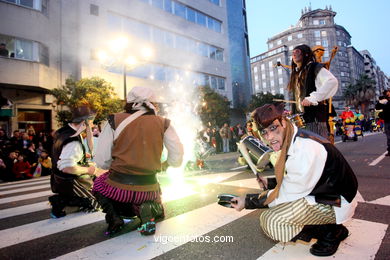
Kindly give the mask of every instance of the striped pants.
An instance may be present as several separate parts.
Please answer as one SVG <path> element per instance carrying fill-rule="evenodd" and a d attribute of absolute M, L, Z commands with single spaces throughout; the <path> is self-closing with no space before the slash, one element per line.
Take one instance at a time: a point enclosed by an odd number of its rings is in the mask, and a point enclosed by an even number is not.
<path fill-rule="evenodd" d="M 266 235 L 275 241 L 288 242 L 298 234 L 300 233 L 305 225 L 313 225 L 332 224 L 336 223 L 335 214 L 332 206 L 321 204 L 311 205 L 303 198 L 302 198 L 295 201 L 281 204 L 263 211 L 260 216 L 260 225 Z"/>
<path fill-rule="evenodd" d="M 93 194 L 92 195 L 91 189 L 86 187 L 84 183 L 77 179 L 75 179 L 73 185 L 73 191 L 76 196 L 83 198 L 88 198 L 92 205 L 94 210 L 100 210 L 100 206 L 97 201 Z"/>
<path fill-rule="evenodd" d="M 317 134 L 329 140 L 329 133 L 328 129 L 327 122 L 312 122 L 310 123 L 306 123 L 306 130 L 308 130 Z"/>

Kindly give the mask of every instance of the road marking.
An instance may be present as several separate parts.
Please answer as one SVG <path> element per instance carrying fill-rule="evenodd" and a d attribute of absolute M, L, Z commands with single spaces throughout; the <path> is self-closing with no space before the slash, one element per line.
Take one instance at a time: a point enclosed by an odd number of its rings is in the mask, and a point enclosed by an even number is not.
<path fill-rule="evenodd" d="M 377 199 L 373 201 L 369 201 L 368 203 L 377 204 L 381 205 L 390 206 L 390 195 L 388 195 L 388 196 Z"/>
<path fill-rule="evenodd" d="M 4 195 L 8 195 L 10 194 L 22 192 L 28 191 L 32 191 L 39 189 L 46 188 L 50 189 L 50 185 L 48 185 L 47 183 L 45 184 L 29 187 L 23 188 L 19 188 L 11 190 L 7 190 L 7 191 L 0 192 L 0 196 Z"/>
<path fill-rule="evenodd" d="M 18 207 L 8 208 L 9 209 L 0 210 L 0 219 L 25 214 L 42 210 L 49 209 L 50 207 L 49 202 L 47 201 L 43 201 L 45 202 L 42 202 L 26 205 Z"/>
<path fill-rule="evenodd" d="M 142 236 L 137 232 L 131 232 L 127 234 L 95 244 L 56 258 L 57 259 L 150 259 L 165 253 L 189 241 L 193 238 L 203 235 L 242 217 L 253 211 L 250 210 L 244 210 L 240 212 L 213 203 L 209 205 L 157 223 L 156 232 L 155 236 Z M 165 243 L 158 240 L 170 237 L 174 241 Z"/>
<path fill-rule="evenodd" d="M 246 165 L 242 165 L 244 166 L 240 166 L 235 168 L 229 169 L 233 171 L 237 170 L 244 169 L 248 166 Z"/>
<path fill-rule="evenodd" d="M 225 185 L 241 187 L 249 188 L 254 189 L 260 189 L 259 186 L 259 185 L 255 177 L 252 178 L 239 180 L 228 182 L 221 183 L 221 184 Z"/>
<path fill-rule="evenodd" d="M 100 212 L 90 213 L 78 212 L 70 215 L 66 217 L 58 219 L 48 219 L 24 225 L 18 226 L 13 228 L 2 230 L 0 232 L 0 248 L 2 248 L 34 239 L 70 229 L 89 224 L 99 221 L 104 220 L 104 213 Z"/>
<path fill-rule="evenodd" d="M 335 255 L 328 257 L 321 257 L 321 259 L 344 260 L 348 259 L 352 260 L 361 259 L 374 259 L 375 255 L 379 248 L 386 232 L 388 225 L 379 223 L 356 219 L 353 219 L 345 224 L 350 232 L 350 236 L 340 244 L 339 248 Z M 309 253 L 310 245 L 299 242 L 297 243 L 287 242 L 289 243 L 279 243 L 265 253 L 265 254 L 258 258 L 260 260 L 289 259 L 319 259 Z M 315 240 L 311 240 L 313 244 Z"/>
<path fill-rule="evenodd" d="M 377 165 L 380 161 L 384 159 L 387 152 L 387 151 L 385 152 L 372 162 L 368 165 L 370 166 L 374 166 Z"/>
<path fill-rule="evenodd" d="M 4 190 L 6 189 L 20 187 L 37 184 L 49 183 L 51 181 L 47 179 L 33 179 L 31 180 L 27 181 L 29 182 L 24 181 L 9 183 L 2 183 L 5 185 L 0 185 L 0 190 Z"/>
<path fill-rule="evenodd" d="M 0 199 L 0 204 L 2 204 L 6 203 L 19 201 L 24 200 L 41 197 L 52 195 L 54 195 L 53 194 L 51 190 L 48 190 L 48 191 L 32 193 L 23 195 L 9 197 L 7 198 Z"/>
<path fill-rule="evenodd" d="M 357 191 L 356 198 L 357 202 L 366 202 L 359 191 Z"/>

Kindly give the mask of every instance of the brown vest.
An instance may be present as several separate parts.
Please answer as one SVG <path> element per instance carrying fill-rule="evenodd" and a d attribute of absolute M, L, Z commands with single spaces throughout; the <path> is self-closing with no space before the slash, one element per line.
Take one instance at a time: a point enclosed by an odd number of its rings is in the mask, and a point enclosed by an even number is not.
<path fill-rule="evenodd" d="M 164 131 L 169 127 L 169 121 L 159 116 L 146 114 L 139 117 L 126 126 L 113 144 L 112 155 L 113 160 L 110 169 L 110 171 L 128 175 L 132 175 L 149 177 L 156 174 L 161 168 L 161 156 L 163 148 Z M 110 185 L 121 189 L 139 191 L 155 191 L 159 190 L 159 186 L 158 181 L 154 184 L 138 185 L 124 184 L 108 178 L 106 182 Z M 116 127 L 131 114 L 127 113 L 117 113 L 114 118 Z"/>

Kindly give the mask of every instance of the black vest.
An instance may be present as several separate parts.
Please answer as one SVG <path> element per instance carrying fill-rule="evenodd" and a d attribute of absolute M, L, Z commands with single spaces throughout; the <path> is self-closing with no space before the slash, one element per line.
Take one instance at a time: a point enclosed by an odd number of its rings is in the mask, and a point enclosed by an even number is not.
<path fill-rule="evenodd" d="M 86 163 L 85 150 L 80 136 L 72 137 L 70 137 L 76 133 L 77 132 L 68 125 L 66 125 L 55 132 L 55 133 L 52 152 L 52 167 L 53 173 L 62 176 L 69 176 L 67 177 L 74 176 L 74 175 L 64 173 L 57 168 L 57 163 L 61 154 L 63 147 L 67 144 L 74 141 L 78 141 L 81 145 L 83 150 L 83 159 L 79 162 L 80 166 Z"/>
<path fill-rule="evenodd" d="M 309 106 L 305 107 L 305 111 L 303 117 L 306 123 L 317 122 L 327 122 L 329 115 L 329 105 L 327 101 L 322 102 L 318 102 L 320 103 L 316 106 Z M 305 97 L 309 97 L 312 92 L 316 91 L 315 81 L 316 77 L 319 72 L 324 66 L 323 64 L 314 62 L 309 65 L 304 87 L 305 91 Z M 332 115 L 334 110 L 332 106 Z"/>
<path fill-rule="evenodd" d="M 335 201 L 340 199 L 340 195 L 344 197 L 349 202 L 351 202 L 357 193 L 358 184 L 357 179 L 352 169 L 339 150 L 326 139 L 314 133 L 299 128 L 296 137 L 298 136 L 302 138 L 309 138 L 323 145 L 327 152 L 327 157 L 322 175 L 315 187 L 309 195 L 315 196 L 317 202 L 330 201 Z"/>

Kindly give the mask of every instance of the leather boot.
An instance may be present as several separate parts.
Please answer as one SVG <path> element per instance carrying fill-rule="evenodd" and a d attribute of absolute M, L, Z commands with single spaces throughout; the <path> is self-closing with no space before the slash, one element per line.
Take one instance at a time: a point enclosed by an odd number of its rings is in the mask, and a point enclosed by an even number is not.
<path fill-rule="evenodd" d="M 112 200 L 108 198 L 97 192 L 94 195 L 97 200 L 101 206 L 103 210 L 104 213 L 106 213 L 105 219 L 108 224 L 108 226 L 107 230 L 105 234 L 110 236 L 120 231 L 124 224 L 123 220 L 116 211 L 113 205 Z"/>
<path fill-rule="evenodd" d="M 162 204 L 154 201 L 148 201 L 143 203 L 140 207 L 140 216 L 142 224 L 140 228 L 138 228 L 138 230 L 141 234 L 142 235 L 152 235 L 155 233 L 156 227 L 155 219 L 158 218 L 163 218 L 164 216 L 164 210 Z"/>
<path fill-rule="evenodd" d="M 50 215 L 53 218 L 60 218 L 66 216 L 64 209 L 66 205 L 66 200 L 59 195 L 57 194 L 49 197 L 48 199 L 52 207 L 52 209 Z"/>
<path fill-rule="evenodd" d="M 324 225 L 325 229 L 324 235 L 320 238 L 318 240 L 315 244 L 313 244 L 310 250 L 311 254 L 315 255 L 316 256 L 330 256 L 334 254 L 337 250 L 341 241 L 342 241 L 348 237 L 349 233 L 348 229 L 345 226 L 341 225 L 334 224 L 332 225 Z"/>

